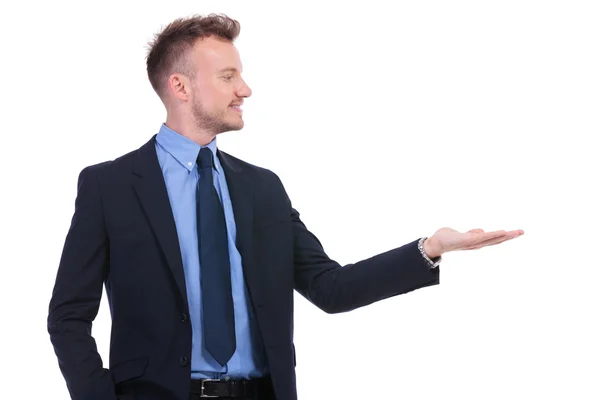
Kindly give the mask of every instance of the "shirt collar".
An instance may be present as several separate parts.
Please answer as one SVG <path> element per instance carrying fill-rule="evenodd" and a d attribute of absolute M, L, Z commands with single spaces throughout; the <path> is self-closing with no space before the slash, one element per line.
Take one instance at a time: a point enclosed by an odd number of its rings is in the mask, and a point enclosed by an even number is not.
<path fill-rule="evenodd" d="M 198 155 L 202 147 L 207 147 L 212 151 L 214 160 L 214 169 L 220 174 L 220 163 L 216 154 L 217 148 L 216 137 L 209 143 L 205 146 L 201 146 L 195 142 L 169 128 L 163 123 L 157 135 L 156 140 L 161 147 L 162 147 L 185 168 L 191 172 L 195 166 Z"/>

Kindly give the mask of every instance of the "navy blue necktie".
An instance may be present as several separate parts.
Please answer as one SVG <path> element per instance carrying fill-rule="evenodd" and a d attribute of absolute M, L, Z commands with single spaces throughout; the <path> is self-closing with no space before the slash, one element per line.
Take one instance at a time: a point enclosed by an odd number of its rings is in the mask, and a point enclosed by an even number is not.
<path fill-rule="evenodd" d="M 198 238 L 203 312 L 203 320 L 205 348 L 223 367 L 234 353 L 236 347 L 234 315 L 227 233 L 224 211 L 218 195 L 213 184 L 213 167 L 214 163 L 213 154 L 209 148 L 205 147 L 200 150 L 197 161 L 200 176 L 196 193 Z"/>

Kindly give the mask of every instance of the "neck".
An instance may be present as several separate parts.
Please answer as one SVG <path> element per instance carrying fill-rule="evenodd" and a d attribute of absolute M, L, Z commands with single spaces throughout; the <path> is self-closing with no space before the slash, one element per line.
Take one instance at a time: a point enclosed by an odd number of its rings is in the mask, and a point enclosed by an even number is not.
<path fill-rule="evenodd" d="M 202 146 L 205 146 L 209 143 L 215 138 L 216 134 L 205 129 L 200 128 L 193 123 L 187 122 L 184 120 L 171 117 L 168 115 L 165 124 L 168 128 L 176 132 Z"/>

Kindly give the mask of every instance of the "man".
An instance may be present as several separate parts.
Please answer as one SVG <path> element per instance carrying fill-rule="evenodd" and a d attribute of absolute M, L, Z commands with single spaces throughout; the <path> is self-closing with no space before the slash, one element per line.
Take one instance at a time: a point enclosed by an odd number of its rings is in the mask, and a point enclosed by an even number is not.
<path fill-rule="evenodd" d="M 241 105 L 252 93 L 242 77 L 242 63 L 233 42 L 241 30 L 238 22 L 220 14 L 175 20 L 153 39 L 147 60 L 148 78 L 167 109 L 167 120 L 144 146 L 117 159 L 84 168 L 79 176 L 75 210 L 62 255 L 49 308 L 48 331 L 72 399 L 85 400 L 141 399 L 146 400 L 221 398 L 296 400 L 295 357 L 293 338 L 293 289 L 327 313 L 345 312 L 439 282 L 439 264 L 443 252 L 476 248 L 496 244 L 521 235 L 523 231 L 484 232 L 478 229 L 463 233 L 444 227 L 433 235 L 345 267 L 328 258 L 317 238 L 305 227 L 276 174 L 233 157 L 217 148 L 216 136 L 220 133 L 244 128 Z M 104 368 L 91 332 L 105 284 L 112 320 L 109 369 Z"/>

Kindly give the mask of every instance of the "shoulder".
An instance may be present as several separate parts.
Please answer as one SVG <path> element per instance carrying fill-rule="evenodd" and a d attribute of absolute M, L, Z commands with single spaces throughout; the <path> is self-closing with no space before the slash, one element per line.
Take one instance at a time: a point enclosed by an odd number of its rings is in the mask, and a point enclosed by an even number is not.
<path fill-rule="evenodd" d="M 141 146 L 113 159 L 104 161 L 86 166 L 82 172 L 103 176 L 108 175 L 113 175 L 124 176 L 126 172 L 131 172 L 134 168 L 136 164 L 141 164 L 140 165 L 153 162 L 153 160 L 157 160 L 156 151 L 156 135 L 153 135 L 148 141 Z"/>
<path fill-rule="evenodd" d="M 219 149 L 220 154 L 219 157 L 222 163 L 225 163 L 229 170 L 234 171 L 234 173 L 242 173 L 251 183 L 254 193 L 271 196 L 277 193 L 287 198 L 287 193 L 283 183 L 279 176 L 273 171 L 267 168 L 256 165 L 240 159 L 220 150 Z"/>
<path fill-rule="evenodd" d="M 276 173 L 271 170 L 267 168 L 256 165 L 243 160 L 232 155 L 219 149 L 220 156 L 220 160 L 225 163 L 230 168 L 237 171 L 242 171 L 255 176 L 256 177 L 279 180 L 279 178 Z"/>
<path fill-rule="evenodd" d="M 107 160 L 86 166 L 80 171 L 80 175 L 88 175 L 101 176 L 118 174 L 122 174 L 126 170 L 131 170 L 136 156 L 137 150 L 135 150 L 111 160 Z"/>
<path fill-rule="evenodd" d="M 148 163 L 143 161 L 152 158 L 156 159 L 155 141 L 153 137 L 139 148 L 132 150 L 113 159 L 103 161 L 85 166 L 80 172 L 78 180 L 80 182 L 85 179 L 97 181 L 101 186 L 115 187 L 119 187 L 125 184 L 129 184 L 134 175 L 132 172 L 136 171 L 136 166 L 147 164 Z"/>

